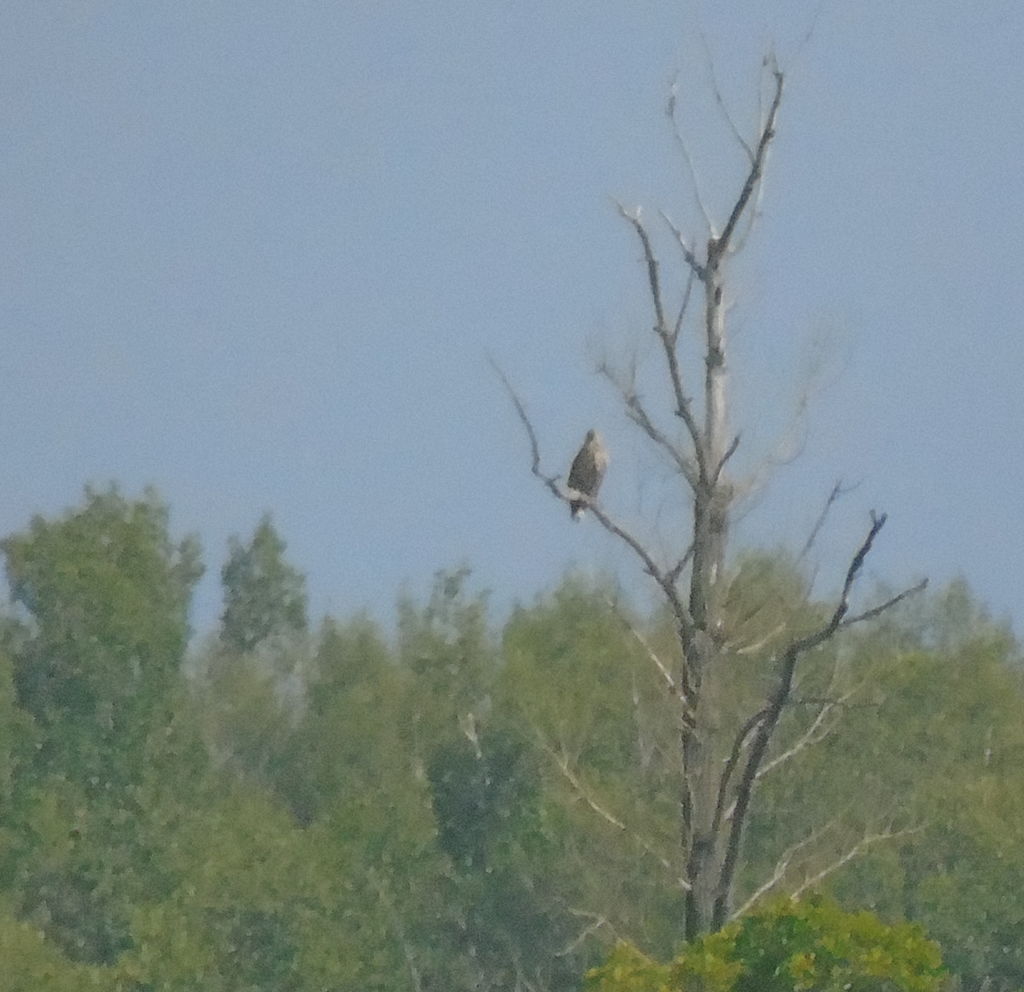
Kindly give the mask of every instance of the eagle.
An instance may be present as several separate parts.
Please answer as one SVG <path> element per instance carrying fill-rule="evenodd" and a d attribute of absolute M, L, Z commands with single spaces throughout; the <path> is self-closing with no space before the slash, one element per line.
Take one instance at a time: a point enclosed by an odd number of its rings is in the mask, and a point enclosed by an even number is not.
<path fill-rule="evenodd" d="M 567 484 L 570 496 L 570 507 L 572 519 L 578 520 L 592 500 L 596 497 L 609 462 L 608 452 L 599 433 L 592 428 L 587 433 L 583 444 L 572 463 Z"/>

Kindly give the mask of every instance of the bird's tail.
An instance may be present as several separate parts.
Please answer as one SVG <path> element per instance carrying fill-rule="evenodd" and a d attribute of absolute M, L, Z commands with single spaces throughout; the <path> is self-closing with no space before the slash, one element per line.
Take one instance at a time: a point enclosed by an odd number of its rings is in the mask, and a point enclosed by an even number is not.
<path fill-rule="evenodd" d="M 570 502 L 571 516 L 573 520 L 578 522 L 582 516 L 586 508 L 586 502 L 578 500 L 574 500 Z"/>

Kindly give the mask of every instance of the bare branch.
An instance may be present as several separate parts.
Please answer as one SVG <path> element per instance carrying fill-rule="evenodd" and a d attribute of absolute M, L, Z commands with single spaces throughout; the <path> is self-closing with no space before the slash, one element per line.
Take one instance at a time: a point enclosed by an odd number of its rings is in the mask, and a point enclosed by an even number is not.
<path fill-rule="evenodd" d="M 794 642 L 789 650 L 800 654 L 824 642 L 838 630 L 849 609 L 849 597 L 853 586 L 873 545 L 875 539 L 887 521 L 887 514 L 877 515 L 873 510 L 870 515 L 871 523 L 868 534 L 855 554 L 848 567 L 838 602 L 828 623 L 819 630 Z"/>
<path fill-rule="evenodd" d="M 678 74 L 670 86 L 670 92 L 666 107 L 666 112 L 671 124 L 673 136 L 680 150 L 689 173 L 696 202 L 705 222 L 709 234 L 713 237 L 715 233 L 715 227 L 702 195 L 700 181 L 688 146 L 682 135 L 677 114 L 678 98 Z"/>
<path fill-rule="evenodd" d="M 631 224 L 641 242 L 648 273 L 649 290 L 654 304 L 656 322 L 654 328 L 662 344 L 676 405 L 676 415 L 684 421 L 694 446 L 694 452 L 699 473 L 705 471 L 703 447 L 699 428 L 692 414 L 691 402 L 684 388 L 676 351 L 677 335 L 690 295 L 691 279 L 688 283 L 680 313 L 671 330 L 666 324 L 659 275 L 659 266 L 648 234 L 638 211 L 628 211 L 621 204 L 617 204 L 621 216 Z"/>
<path fill-rule="evenodd" d="M 645 637 L 619 608 L 617 604 L 610 597 L 606 597 L 606 602 L 616 616 L 643 649 L 658 670 L 670 694 L 677 694 L 677 687 L 674 679 L 670 671 L 650 645 Z"/>
<path fill-rule="evenodd" d="M 576 950 L 586 939 L 601 929 L 606 927 L 611 928 L 610 924 L 605 916 L 576 910 L 570 910 L 573 915 L 590 918 L 592 922 L 587 926 L 568 944 L 560 951 L 554 952 L 554 957 L 564 957 Z"/>
<path fill-rule="evenodd" d="M 745 246 L 755 227 L 758 220 L 765 186 L 763 169 L 755 184 L 752 207 L 747 213 L 747 221 L 745 229 L 742 234 L 734 238 L 729 249 L 730 254 L 739 254 Z M 759 128 L 763 128 L 765 120 L 763 106 L 763 86 L 758 85 L 758 112 Z M 764 60 L 762 64 L 762 70 L 770 67 L 773 71 L 777 69 L 777 63 L 773 56 Z"/>
<path fill-rule="evenodd" d="M 719 87 L 714 67 L 714 60 L 706 37 L 702 29 L 698 32 L 703 47 L 713 95 L 723 117 L 730 129 L 734 137 L 746 154 L 752 164 L 755 159 L 754 151 L 742 135 L 726 105 Z"/>
<path fill-rule="evenodd" d="M 596 503 L 591 502 L 587 506 L 604 528 L 624 542 L 642 562 L 645 572 L 652 577 L 664 594 L 677 621 L 683 645 L 684 652 L 688 652 L 692 643 L 693 627 L 689 612 L 668 573 L 661 569 L 647 550 L 635 537 L 614 520 Z"/>
<path fill-rule="evenodd" d="M 705 281 L 706 269 L 698 260 L 693 250 L 680 230 L 664 211 L 660 211 L 660 215 L 672 232 L 681 249 L 683 256 L 693 275 L 701 281 Z"/>
<path fill-rule="evenodd" d="M 694 546 L 692 542 L 681 557 L 667 574 L 668 580 L 674 584 L 677 582 L 683 570 L 692 558 L 694 551 Z"/>
<path fill-rule="evenodd" d="M 835 729 L 835 722 L 826 725 L 825 721 L 835 708 L 842 706 L 853 694 L 855 690 L 850 690 L 834 701 L 828 701 L 824 702 L 811 724 L 790 747 L 763 765 L 756 774 L 756 778 L 761 778 L 794 757 L 807 747 L 822 740 Z"/>
<path fill-rule="evenodd" d="M 541 747 L 552 759 L 577 796 L 598 816 L 618 831 L 631 837 L 645 853 L 654 858 L 669 872 L 673 871 L 671 863 L 667 858 L 656 851 L 651 844 L 627 827 L 623 822 L 610 812 L 593 797 L 570 767 L 567 759 L 556 752 L 544 738 L 539 729 L 534 728 Z M 678 882 L 685 891 L 689 889 L 689 882 L 679 877 Z"/>
<path fill-rule="evenodd" d="M 728 915 L 728 900 L 740 851 L 740 843 L 755 782 L 780 715 L 791 691 L 796 665 L 802 655 L 835 635 L 848 611 L 850 593 L 877 536 L 887 519 L 885 514 L 877 515 L 872 510 L 870 530 L 850 561 L 838 601 L 829 620 L 815 631 L 793 641 L 777 659 L 778 675 L 776 686 L 770 695 L 764 718 L 758 725 L 736 793 L 725 855 L 720 872 L 713 913 L 714 926 L 722 926 Z"/>
<path fill-rule="evenodd" d="M 675 443 L 663 433 L 651 419 L 636 391 L 633 381 L 623 382 L 606 363 L 602 362 L 596 370 L 609 381 L 619 393 L 627 411 L 627 415 L 647 436 L 651 440 L 666 452 L 692 489 L 697 485 L 699 468 Z"/>
<path fill-rule="evenodd" d="M 797 558 L 798 561 L 806 557 L 813 547 L 822 529 L 833 506 L 841 496 L 845 495 L 852 491 L 857 486 L 844 487 L 841 479 L 837 479 L 833 486 L 817 519 L 809 534 L 807 539 Z"/>
<path fill-rule="evenodd" d="M 854 624 L 873 619 L 896 605 L 905 599 L 924 590 L 928 584 L 928 578 L 921 580 L 913 586 L 907 588 L 883 602 L 859 614 L 844 619 L 840 626 L 844 628 Z"/>
<path fill-rule="evenodd" d="M 713 241 L 714 254 L 719 257 L 727 251 L 730 241 L 739 219 L 742 215 L 761 176 L 768 147 L 774 135 L 775 120 L 782 99 L 784 76 L 778 68 L 774 67 L 772 71 L 775 82 L 774 96 L 753 157 L 750 170 L 723 231 L 720 237 Z"/>
<path fill-rule="evenodd" d="M 688 278 L 678 313 L 673 328 L 671 336 L 671 342 L 674 348 L 677 342 L 688 306 L 690 301 L 695 274 L 692 267 L 688 274 Z"/>
<path fill-rule="evenodd" d="M 719 482 L 722 472 L 725 466 L 735 453 L 739 447 L 741 436 L 737 433 L 720 459 L 714 471 L 711 484 L 715 485 Z"/>
<path fill-rule="evenodd" d="M 666 323 L 665 310 L 658 272 L 658 265 L 647 229 L 643 224 L 639 210 L 629 211 L 621 203 L 616 203 L 619 212 L 632 226 L 640 240 L 647 269 L 647 282 L 654 308 L 654 332 L 662 344 L 676 402 L 676 414 L 684 423 L 692 441 L 698 471 L 703 472 L 703 448 L 700 437 L 700 431 L 691 411 L 690 400 L 683 385 L 683 378 L 679 368 L 679 358 L 676 352 L 676 343 L 684 314 L 689 301 L 692 278 L 687 284 L 679 314 L 671 330 Z"/>
<path fill-rule="evenodd" d="M 631 224 L 640 239 L 647 268 L 649 289 L 654 307 L 656 320 L 655 329 L 659 334 L 668 333 L 664 313 L 658 263 L 651 244 L 650 239 L 641 219 L 641 213 L 639 207 L 634 211 L 628 211 L 620 202 L 615 202 L 621 216 Z"/>
<path fill-rule="evenodd" d="M 692 489 L 697 488 L 699 476 L 699 468 L 686 455 L 681 452 L 669 438 L 665 436 L 651 420 L 638 396 L 634 393 L 623 397 L 626 403 L 629 418 L 640 427 L 649 438 L 665 450 L 670 456 Z"/>
<path fill-rule="evenodd" d="M 821 870 L 808 878 L 791 893 L 791 898 L 797 900 L 809 889 L 813 887 L 858 856 L 867 848 L 877 843 L 921 832 L 924 828 L 923 825 L 896 831 L 885 831 L 875 834 L 867 834 L 841 856 Z"/>
<path fill-rule="evenodd" d="M 751 734 L 766 717 L 766 711 L 762 709 L 752 715 L 742 726 L 736 736 L 730 754 L 725 763 L 719 782 L 716 804 L 712 824 L 712 831 L 716 835 L 725 815 L 725 805 L 728 792 L 728 787 L 731 777 Z"/>
<path fill-rule="evenodd" d="M 730 920 L 736 919 L 744 915 L 752 909 L 760 899 L 782 881 L 794 856 L 809 845 L 817 840 L 835 825 L 836 821 L 832 820 L 819 829 L 813 831 L 801 840 L 795 843 L 785 850 L 778 860 L 770 878 L 763 883 L 744 903 L 740 908 L 730 914 Z"/>
<path fill-rule="evenodd" d="M 558 476 L 548 476 L 542 472 L 539 445 L 536 432 L 526 412 L 524 405 L 501 368 L 488 355 L 488 360 L 496 374 L 502 382 L 512 401 L 521 422 L 526 430 L 531 450 L 531 473 L 540 480 L 556 498 L 565 503 L 569 504 L 573 501 L 558 487 Z"/>

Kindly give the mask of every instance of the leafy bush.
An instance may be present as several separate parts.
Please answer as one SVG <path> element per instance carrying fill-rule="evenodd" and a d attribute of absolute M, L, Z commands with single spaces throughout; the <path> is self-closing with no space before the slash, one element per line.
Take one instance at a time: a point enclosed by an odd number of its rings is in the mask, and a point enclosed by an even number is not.
<path fill-rule="evenodd" d="M 629 944 L 619 944 L 603 965 L 587 973 L 587 992 L 818 992 L 939 992 L 945 979 L 939 948 L 914 924 L 887 925 L 869 912 L 847 913 L 831 900 L 817 898 L 804 902 L 780 901 L 688 946 L 677 958 L 666 964 L 655 963 Z"/>

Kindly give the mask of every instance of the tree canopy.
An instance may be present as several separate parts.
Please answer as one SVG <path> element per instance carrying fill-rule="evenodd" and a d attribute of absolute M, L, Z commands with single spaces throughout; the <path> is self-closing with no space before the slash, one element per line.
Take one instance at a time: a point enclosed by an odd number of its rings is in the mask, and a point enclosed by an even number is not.
<path fill-rule="evenodd" d="M 674 712 L 654 657 L 672 644 L 664 610 L 621 603 L 612 587 L 574 575 L 496 624 L 466 569 L 440 573 L 424 601 L 403 595 L 390 630 L 365 616 L 329 618 L 279 649 L 296 655 L 299 689 L 287 692 L 260 660 L 262 648 L 230 649 L 235 680 L 208 674 L 227 649 L 219 637 L 188 643 L 188 596 L 202 568 L 195 540 L 171 536 L 168 509 L 156 496 L 89 490 L 81 505 L 54 519 L 38 518 L 4 542 L 11 596 L 0 661 L 0 941 L 11 988 L 214 989 L 579 989 L 587 971 L 593 989 L 893 988 L 939 989 L 938 952 L 918 927 L 940 943 L 946 968 L 967 988 L 1009 991 L 1024 986 L 1024 963 L 1016 941 L 1024 916 L 1022 668 L 1016 641 L 957 583 L 814 656 L 771 750 L 737 895 L 742 914 L 703 942 L 680 948 L 677 922 L 683 891 L 673 871 L 677 785 Z M 727 600 L 752 637 L 771 634 L 774 612 L 816 613 L 784 556 L 749 557 L 732 577 Z M 764 673 L 739 655 L 732 673 L 735 699 L 756 695 Z"/>

